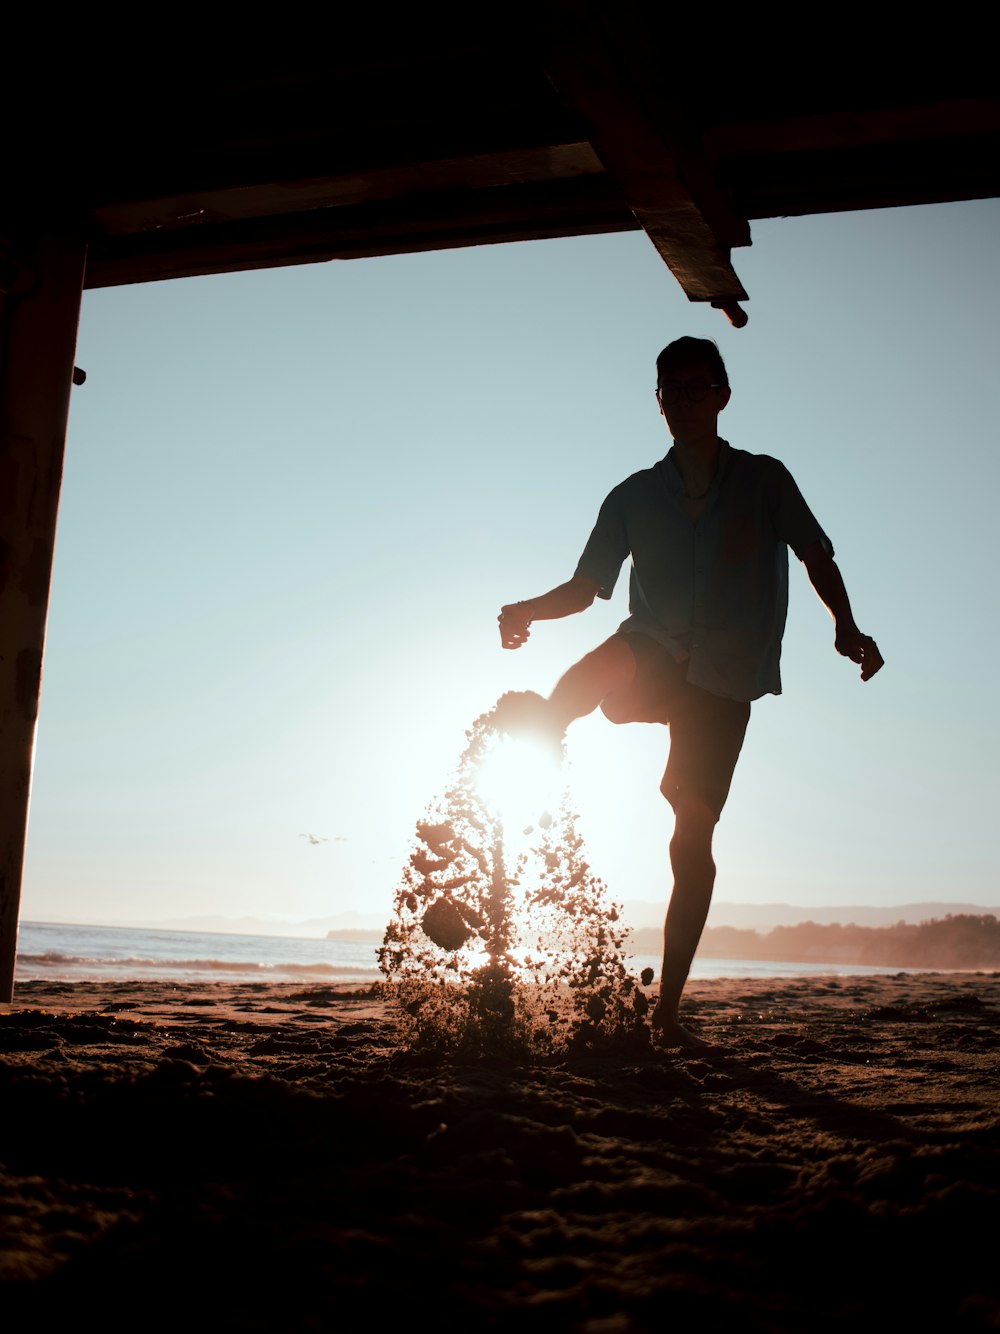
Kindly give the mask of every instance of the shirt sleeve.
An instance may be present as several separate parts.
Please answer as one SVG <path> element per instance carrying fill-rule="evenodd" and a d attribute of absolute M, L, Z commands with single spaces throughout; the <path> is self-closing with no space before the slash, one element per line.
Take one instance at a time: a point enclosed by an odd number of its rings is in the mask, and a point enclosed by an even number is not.
<path fill-rule="evenodd" d="M 598 585 L 598 597 L 610 600 L 622 566 L 630 552 L 625 523 L 617 488 L 604 501 L 595 525 L 577 565 L 575 573 L 590 580 Z"/>
<path fill-rule="evenodd" d="M 831 541 L 809 508 L 791 474 L 784 465 L 776 461 L 776 492 L 774 500 L 775 525 L 778 536 L 791 548 L 800 560 L 804 551 L 818 540 L 829 556 L 833 557 L 834 549 Z"/>

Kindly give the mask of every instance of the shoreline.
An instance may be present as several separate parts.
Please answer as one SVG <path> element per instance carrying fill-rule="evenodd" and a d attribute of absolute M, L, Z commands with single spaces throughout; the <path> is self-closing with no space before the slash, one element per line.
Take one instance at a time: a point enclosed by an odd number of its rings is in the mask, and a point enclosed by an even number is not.
<path fill-rule="evenodd" d="M 233 983 L 248 981 L 377 982 L 381 976 L 377 955 L 382 937 L 347 934 L 344 938 L 262 937 L 214 933 L 204 934 L 25 922 L 19 935 L 14 987 L 36 979 L 86 982 L 116 979 L 196 981 L 214 976 Z M 987 972 L 1000 969 L 1000 960 L 986 951 L 972 950 L 963 918 L 944 925 L 950 933 L 950 948 L 927 948 L 926 931 L 918 950 L 812 949 L 810 940 L 784 938 L 784 948 L 764 948 L 752 932 L 729 933 L 735 938 L 719 941 L 708 931 L 695 957 L 691 977 L 819 976 L 825 973 L 875 975 L 900 971 Z M 636 975 L 649 966 L 659 973 L 663 931 L 634 936 L 626 945 L 626 966 Z"/>

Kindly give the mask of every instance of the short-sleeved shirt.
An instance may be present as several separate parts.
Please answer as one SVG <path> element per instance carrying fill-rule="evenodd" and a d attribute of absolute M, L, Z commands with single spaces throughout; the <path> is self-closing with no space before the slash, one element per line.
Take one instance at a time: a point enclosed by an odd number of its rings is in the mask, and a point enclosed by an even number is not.
<path fill-rule="evenodd" d="M 611 598 L 623 562 L 631 556 L 629 615 L 618 630 L 643 633 L 668 648 L 679 661 L 686 657 L 688 682 L 721 696 L 744 702 L 781 691 L 780 652 L 788 605 L 788 547 L 799 556 L 818 540 L 832 556 L 833 547 L 804 500 L 788 469 L 777 459 L 732 448 L 722 440 L 718 466 L 701 515 L 695 522 L 683 509 L 684 484 L 671 452 L 653 467 L 633 474 L 608 494 L 575 572 L 597 584 L 601 598 Z"/>

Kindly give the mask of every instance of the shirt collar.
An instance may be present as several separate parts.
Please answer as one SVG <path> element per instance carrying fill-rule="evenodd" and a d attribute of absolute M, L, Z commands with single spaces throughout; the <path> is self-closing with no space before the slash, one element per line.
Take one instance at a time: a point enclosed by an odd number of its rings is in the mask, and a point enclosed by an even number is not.
<path fill-rule="evenodd" d="M 684 494 L 684 482 L 676 465 L 673 445 L 658 465 L 660 473 L 669 490 L 675 494 Z M 727 469 L 732 451 L 728 442 L 720 436 L 720 451 L 717 468 L 710 487 L 706 494 L 710 495 L 717 491 Z"/>

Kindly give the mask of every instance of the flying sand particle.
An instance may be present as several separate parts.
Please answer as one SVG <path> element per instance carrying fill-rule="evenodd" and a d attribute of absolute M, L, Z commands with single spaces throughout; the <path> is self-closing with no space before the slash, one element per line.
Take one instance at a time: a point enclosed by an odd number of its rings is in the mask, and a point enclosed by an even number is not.
<path fill-rule="evenodd" d="M 440 1049 L 541 1054 L 611 1042 L 649 1042 L 645 985 L 629 971 L 620 905 L 608 902 L 605 884 L 590 869 L 565 789 L 555 810 L 539 811 L 528 826 L 518 821 L 510 832 L 476 785 L 484 764 L 504 740 L 497 729 L 495 709 L 480 716 L 470 729 L 454 780 L 417 823 L 415 843 L 395 895 L 394 910 L 379 953 L 383 991 L 411 1021 L 413 1042 Z"/>

